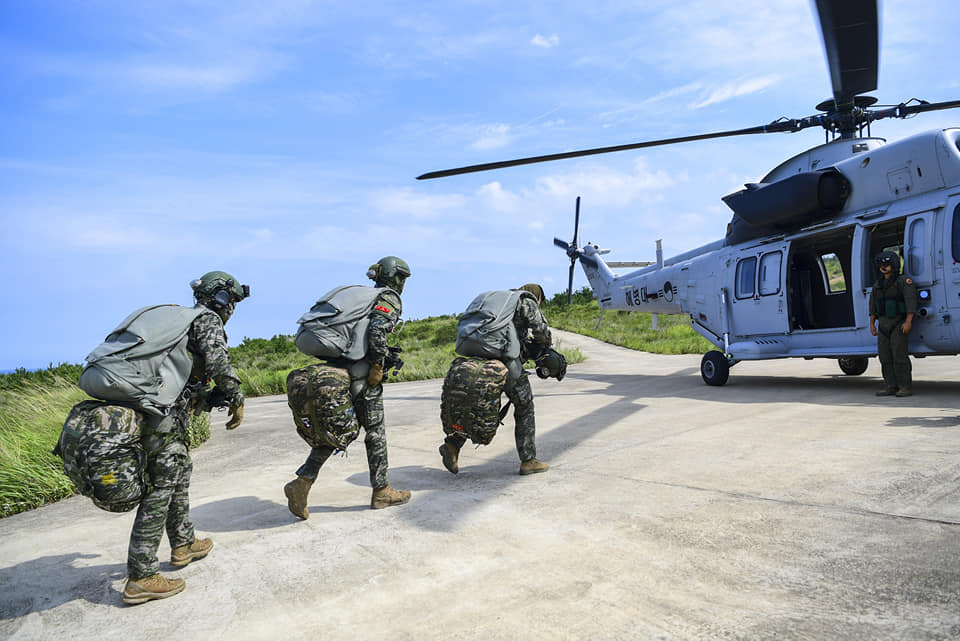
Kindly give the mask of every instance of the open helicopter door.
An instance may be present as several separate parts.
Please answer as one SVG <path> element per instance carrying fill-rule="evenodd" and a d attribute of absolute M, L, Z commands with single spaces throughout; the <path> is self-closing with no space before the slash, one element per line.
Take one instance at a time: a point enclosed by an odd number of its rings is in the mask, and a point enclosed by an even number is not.
<path fill-rule="evenodd" d="M 947 207 L 944 211 L 944 242 L 943 252 L 945 296 L 946 300 L 941 304 L 937 301 L 931 301 L 930 309 L 944 309 L 945 315 L 941 321 L 947 325 L 953 325 L 953 330 L 956 339 L 960 339 L 960 197 L 954 196 L 948 203 Z"/>
<path fill-rule="evenodd" d="M 789 246 L 789 242 L 778 242 L 745 249 L 734 255 L 735 261 L 728 271 L 728 280 L 733 277 L 728 290 L 731 319 L 731 333 L 736 336 L 749 336 L 769 334 L 785 334 L 789 330 L 787 309 L 785 272 Z"/>

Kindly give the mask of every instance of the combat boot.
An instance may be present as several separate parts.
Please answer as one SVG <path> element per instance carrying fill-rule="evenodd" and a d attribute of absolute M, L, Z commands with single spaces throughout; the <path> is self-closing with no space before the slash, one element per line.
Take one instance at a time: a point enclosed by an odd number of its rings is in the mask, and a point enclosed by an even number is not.
<path fill-rule="evenodd" d="M 309 518 L 309 512 L 307 506 L 308 495 L 314 480 L 299 475 L 297 478 L 284 486 L 284 493 L 288 500 L 288 508 L 291 513 L 300 518 L 305 520 Z"/>
<path fill-rule="evenodd" d="M 167 579 L 158 573 L 148 577 L 140 579 L 128 579 L 122 597 L 123 601 L 128 604 L 139 604 L 150 600 L 167 598 L 175 595 L 183 591 L 185 587 L 185 581 L 181 579 Z"/>
<path fill-rule="evenodd" d="M 387 485 L 381 488 L 375 488 L 372 493 L 371 506 L 372 509 L 380 509 L 392 506 L 404 504 L 408 502 L 411 496 L 411 492 L 407 490 L 396 490 Z"/>
<path fill-rule="evenodd" d="M 521 463 L 519 471 L 519 475 L 526 475 L 544 472 L 548 470 L 549 466 L 548 464 L 540 461 L 535 458 L 531 458 Z"/>
<path fill-rule="evenodd" d="M 439 452 L 442 457 L 443 464 L 446 469 L 453 474 L 457 474 L 459 472 L 458 461 L 459 447 L 454 446 L 450 442 L 446 441 L 439 447 Z"/>
<path fill-rule="evenodd" d="M 177 547 L 173 549 L 171 555 L 171 564 L 177 567 L 182 567 L 188 565 L 192 560 L 204 558 L 212 549 L 214 544 L 210 538 L 200 539 L 195 538 L 192 544 Z"/>
<path fill-rule="evenodd" d="M 876 396 L 893 396 L 898 394 L 898 388 L 894 387 L 885 387 L 883 390 L 876 392 Z"/>
<path fill-rule="evenodd" d="M 898 390 L 895 394 L 896 397 L 907 397 L 912 396 L 912 387 L 903 387 Z"/>

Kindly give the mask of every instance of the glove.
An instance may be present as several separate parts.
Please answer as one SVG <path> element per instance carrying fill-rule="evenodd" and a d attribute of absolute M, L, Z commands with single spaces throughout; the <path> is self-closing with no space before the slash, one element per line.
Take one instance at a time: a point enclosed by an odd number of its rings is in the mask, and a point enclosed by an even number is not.
<path fill-rule="evenodd" d="M 367 378 L 367 382 L 370 387 L 374 387 L 379 386 L 383 378 L 383 368 L 381 364 L 372 364 Z"/>
<path fill-rule="evenodd" d="M 241 401 L 241 403 L 230 406 L 228 412 L 229 419 L 226 423 L 225 426 L 227 430 L 232 430 L 239 426 L 243 419 L 244 405 Z"/>

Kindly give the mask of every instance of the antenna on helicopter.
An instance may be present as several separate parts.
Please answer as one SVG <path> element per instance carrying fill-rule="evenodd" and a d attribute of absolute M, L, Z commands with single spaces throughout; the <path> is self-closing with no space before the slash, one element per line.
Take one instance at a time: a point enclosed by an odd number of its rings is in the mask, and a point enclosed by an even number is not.
<path fill-rule="evenodd" d="M 564 249 L 570 261 L 567 296 L 567 304 L 572 304 L 572 286 L 577 258 L 581 260 L 585 263 L 594 267 L 598 267 L 595 259 L 580 252 L 578 245 L 578 236 L 580 205 L 580 196 L 576 197 L 575 214 L 575 222 L 573 238 L 570 244 L 558 238 L 554 237 L 554 244 L 560 248 Z"/>

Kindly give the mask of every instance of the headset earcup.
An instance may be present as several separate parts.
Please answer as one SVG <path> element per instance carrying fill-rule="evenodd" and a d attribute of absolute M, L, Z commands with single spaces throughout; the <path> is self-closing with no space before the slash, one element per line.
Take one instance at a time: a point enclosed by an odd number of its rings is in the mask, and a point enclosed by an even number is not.
<path fill-rule="evenodd" d="M 221 289 L 216 292 L 213 298 L 213 300 L 217 306 L 221 307 L 225 307 L 229 304 L 230 300 L 230 293 L 226 290 Z"/>

